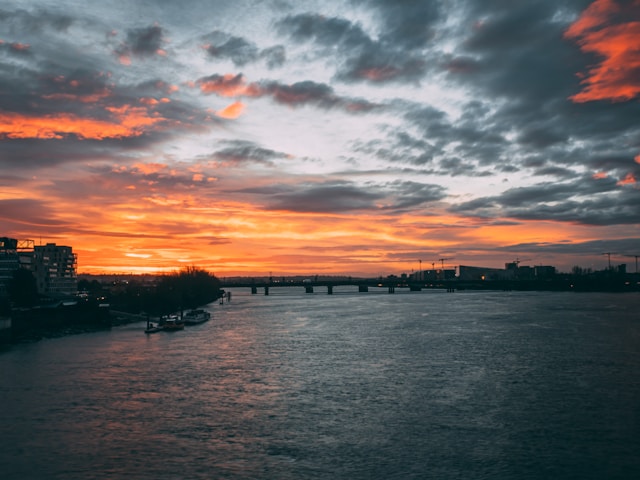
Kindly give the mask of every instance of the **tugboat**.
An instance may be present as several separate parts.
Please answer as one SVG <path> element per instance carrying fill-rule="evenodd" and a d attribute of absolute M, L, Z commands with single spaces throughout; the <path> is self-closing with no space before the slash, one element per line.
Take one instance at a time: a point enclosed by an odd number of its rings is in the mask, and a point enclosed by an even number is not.
<path fill-rule="evenodd" d="M 194 309 L 189 311 L 184 314 L 183 319 L 185 325 L 194 325 L 206 322 L 210 319 L 210 313 L 204 310 L 200 309 Z"/>
<path fill-rule="evenodd" d="M 177 315 L 173 314 L 166 317 L 162 326 L 163 331 L 170 331 L 183 330 L 185 325 L 180 319 Z"/>

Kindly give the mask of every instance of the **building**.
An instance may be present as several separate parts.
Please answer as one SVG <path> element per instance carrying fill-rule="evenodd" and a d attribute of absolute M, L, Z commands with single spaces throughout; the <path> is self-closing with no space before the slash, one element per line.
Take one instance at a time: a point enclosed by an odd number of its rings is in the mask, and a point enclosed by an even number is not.
<path fill-rule="evenodd" d="M 551 266 L 535 266 L 535 277 L 540 280 L 541 279 L 549 279 L 554 278 L 556 274 L 556 270 L 555 267 Z"/>
<path fill-rule="evenodd" d="M 58 246 L 54 243 L 47 243 L 46 245 L 34 247 L 33 252 L 32 271 L 37 282 L 38 293 L 45 295 L 72 295 L 77 293 L 77 254 L 72 253 L 72 247 L 66 246 Z"/>
<path fill-rule="evenodd" d="M 20 240 L 7 237 L 0 237 L 0 298 L 7 297 L 9 284 L 13 277 L 15 270 L 22 267 L 30 270 L 33 251 L 33 240 Z"/>
<path fill-rule="evenodd" d="M 459 280 L 464 281 L 493 281 L 514 280 L 516 270 L 512 269 L 499 269 L 487 267 L 479 267 L 460 265 L 459 268 Z"/>

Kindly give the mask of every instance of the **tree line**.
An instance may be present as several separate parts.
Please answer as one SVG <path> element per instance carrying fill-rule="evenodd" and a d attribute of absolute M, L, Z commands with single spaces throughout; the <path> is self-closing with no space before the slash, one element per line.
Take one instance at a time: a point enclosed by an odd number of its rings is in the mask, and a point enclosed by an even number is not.
<path fill-rule="evenodd" d="M 87 302 L 109 303 L 112 309 L 126 311 L 132 313 L 148 313 L 152 315 L 160 315 L 193 308 L 213 302 L 221 296 L 220 282 L 215 275 L 196 267 L 187 267 L 179 271 L 159 277 L 154 284 L 146 284 L 135 279 L 128 282 L 106 285 L 94 280 L 79 280 L 77 291 L 87 293 L 84 297 Z M 35 277 L 28 269 L 18 268 L 13 274 L 8 286 L 8 300 L 14 307 L 34 307 L 52 299 L 38 294 Z"/>

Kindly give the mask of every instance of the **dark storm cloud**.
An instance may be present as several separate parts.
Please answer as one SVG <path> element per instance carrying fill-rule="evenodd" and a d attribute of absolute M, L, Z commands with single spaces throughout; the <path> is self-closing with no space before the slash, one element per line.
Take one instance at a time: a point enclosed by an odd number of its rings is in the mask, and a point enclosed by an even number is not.
<path fill-rule="evenodd" d="M 427 1 L 418 0 L 389 1 L 385 0 L 354 0 L 355 5 L 363 5 L 376 11 L 382 28 L 380 35 L 383 41 L 403 49 L 420 49 L 430 42 L 435 35 L 438 22 L 444 18 L 443 2 L 436 0 Z"/>
<path fill-rule="evenodd" d="M 157 25 L 147 27 L 129 30 L 126 37 L 126 41 L 121 44 L 116 50 L 117 55 L 133 55 L 141 57 L 146 57 L 154 55 L 162 50 L 162 46 L 165 40 L 163 29 Z"/>
<path fill-rule="evenodd" d="M 323 108 L 339 108 L 351 113 L 356 113 L 367 112 L 381 107 L 362 99 L 351 98 L 339 96 L 335 94 L 333 89 L 329 85 L 318 83 L 311 81 L 303 81 L 288 85 L 275 82 L 265 82 L 261 84 L 261 90 L 266 94 L 271 96 L 276 102 L 292 106 L 308 104 L 313 104 Z"/>
<path fill-rule="evenodd" d="M 380 105 L 374 104 L 362 99 L 344 97 L 336 95 L 332 87 L 326 84 L 309 81 L 296 82 L 290 85 L 272 81 L 266 81 L 246 83 L 243 74 L 231 75 L 224 75 L 214 74 L 199 79 L 195 82 L 204 94 L 215 94 L 227 97 L 260 97 L 267 96 L 272 98 L 275 102 L 293 107 L 308 105 L 313 105 L 327 109 L 338 108 L 350 113 L 360 113 L 382 108 Z"/>
<path fill-rule="evenodd" d="M 560 135 L 555 131 L 544 127 L 535 127 L 525 128 L 520 134 L 518 140 L 522 144 L 529 145 L 535 148 L 545 148 L 555 144 L 562 143 L 568 139 L 564 136 Z"/>
<path fill-rule="evenodd" d="M 571 23 L 591 2 L 587 0 L 557 3 L 553 1 L 525 2 L 466 2 L 465 16 L 458 34 L 463 39 L 454 55 L 442 58 L 444 70 L 449 71 L 449 77 L 474 92 L 501 101 L 487 126 L 497 132 L 516 131 L 517 140 L 525 151 L 555 147 L 571 148 L 573 141 L 593 142 L 594 136 L 613 135 L 619 138 L 639 135 L 638 123 L 631 120 L 640 116 L 640 103 L 615 104 L 598 103 L 575 105 L 568 98 L 580 90 L 578 73 L 584 71 L 591 59 L 581 53 L 577 45 L 562 36 Z"/>
<path fill-rule="evenodd" d="M 280 45 L 269 47 L 262 50 L 254 43 L 244 38 L 232 35 L 222 31 L 216 30 L 200 39 L 206 43 L 204 48 L 209 58 L 214 59 L 227 59 L 233 62 L 235 66 L 243 66 L 263 59 L 269 68 L 275 68 L 283 65 L 286 58 L 285 48 Z"/>
<path fill-rule="evenodd" d="M 345 81 L 368 81 L 373 83 L 402 82 L 416 82 L 423 76 L 427 68 L 427 64 L 421 55 L 417 55 L 399 45 L 373 40 L 360 26 L 341 18 L 329 18 L 315 14 L 301 14 L 285 17 L 277 25 L 281 33 L 287 35 L 297 42 L 314 42 L 319 48 L 318 55 L 326 55 L 338 64 L 336 78 Z"/>
<path fill-rule="evenodd" d="M 633 262 L 634 255 L 639 251 L 640 243 L 640 237 L 628 237 L 630 238 L 598 240 L 570 243 L 552 243 L 550 242 L 528 243 L 514 244 L 503 248 L 508 251 L 524 251 L 532 253 L 537 252 L 544 254 L 553 253 L 568 255 L 574 254 L 589 255 L 606 255 L 602 252 L 612 252 L 612 263 Z M 633 271 L 631 268 L 627 271 Z"/>
<path fill-rule="evenodd" d="M 358 152 L 373 155 L 381 159 L 395 163 L 422 167 L 421 172 L 438 175 L 449 176 L 463 175 L 476 177 L 492 175 L 496 171 L 519 170 L 512 164 L 514 160 L 505 156 L 510 145 L 501 131 L 493 129 L 482 104 L 476 101 L 470 102 L 469 107 L 464 106 L 465 113 L 454 121 L 443 111 L 430 106 L 398 101 L 392 103 L 401 116 L 406 119 L 408 124 L 397 128 L 387 130 L 384 143 L 377 139 L 366 143 L 360 143 L 355 148 Z M 475 112 L 476 118 L 468 112 Z"/>
<path fill-rule="evenodd" d="M 300 212 L 329 213 L 336 213 L 372 209 L 376 201 L 383 199 L 384 195 L 371 189 L 365 189 L 345 182 L 334 184 L 303 184 L 291 187 L 274 195 L 270 203 L 270 209 Z"/>
<path fill-rule="evenodd" d="M 217 151 L 213 154 L 213 158 L 218 161 L 236 163 L 256 163 L 269 165 L 273 165 L 275 160 L 288 157 L 285 153 L 261 147 L 253 142 L 241 140 L 225 141 L 229 146 Z"/>
<path fill-rule="evenodd" d="M 640 117 L 640 102 L 574 104 L 569 97 L 581 89 L 577 73 L 584 71 L 591 60 L 581 53 L 578 46 L 562 37 L 568 26 L 591 1 L 553 2 L 477 2 L 465 1 L 461 10 L 447 10 L 447 15 L 457 19 L 455 26 L 442 31 L 456 39 L 453 52 L 440 55 L 438 62 L 442 72 L 476 98 L 462 107 L 462 114 L 455 119 L 432 107 L 406 104 L 400 105 L 398 111 L 403 111 L 408 126 L 389 132 L 385 147 L 374 152 L 379 158 L 425 167 L 430 173 L 436 171 L 435 165 L 452 175 L 477 175 L 474 166 L 482 168 L 483 176 L 493 172 L 514 172 L 532 168 L 532 174 L 555 177 L 560 181 L 567 179 L 583 166 L 604 170 L 617 178 L 638 170 L 633 160 L 640 150 L 640 125 L 635 119 Z M 427 22 L 431 30 L 443 28 L 444 11 L 434 6 Z M 390 25 L 382 21 L 380 38 L 392 38 Z M 428 35 L 414 36 L 407 34 L 408 45 L 415 45 L 420 37 L 428 44 Z M 536 156 L 544 161 L 538 166 L 526 166 L 527 161 Z M 386 6 L 374 2 L 382 13 Z M 438 54 L 433 51 L 426 53 L 427 57 Z"/>
<path fill-rule="evenodd" d="M 236 66 L 243 66 L 258 59 L 259 55 L 259 50 L 255 44 L 243 38 L 230 35 L 220 31 L 216 31 L 203 38 L 211 43 L 204 47 L 208 55 L 212 58 L 230 59 Z"/>
<path fill-rule="evenodd" d="M 391 211 L 397 213 L 439 201 L 446 196 L 445 190 L 442 186 L 405 181 L 396 181 L 383 184 L 373 184 L 359 185 L 346 181 L 303 183 L 292 185 L 276 185 L 244 189 L 241 193 L 257 195 L 265 201 L 268 209 L 301 212 L 326 213 L 335 213 L 359 211 Z"/>
<path fill-rule="evenodd" d="M 596 225 L 637 224 L 640 220 L 640 196 L 637 189 L 630 185 L 624 186 L 612 178 L 598 179 L 587 177 L 581 177 L 571 182 L 563 183 L 542 183 L 532 186 L 509 189 L 500 195 L 480 198 L 450 207 L 451 212 L 473 217 L 490 218 L 511 218 L 523 220 L 551 220 Z"/>
<path fill-rule="evenodd" d="M 446 197 L 446 189 L 440 185 L 432 184 L 426 184 L 410 181 L 403 181 L 398 180 L 385 184 L 381 186 L 382 190 L 387 192 L 391 199 L 389 203 L 383 204 L 382 208 L 398 211 L 402 211 L 407 209 L 411 210 L 416 207 L 418 207 L 441 200 Z"/>
<path fill-rule="evenodd" d="M 306 13 L 292 16 L 288 16 L 278 22 L 277 26 L 282 34 L 288 34 L 294 41 L 314 41 L 319 45 L 325 47 L 337 46 L 343 49 L 358 49 L 363 47 L 372 43 L 371 39 L 362 29 L 359 25 L 356 25 L 346 19 L 333 17 L 331 18 L 318 14 Z"/>

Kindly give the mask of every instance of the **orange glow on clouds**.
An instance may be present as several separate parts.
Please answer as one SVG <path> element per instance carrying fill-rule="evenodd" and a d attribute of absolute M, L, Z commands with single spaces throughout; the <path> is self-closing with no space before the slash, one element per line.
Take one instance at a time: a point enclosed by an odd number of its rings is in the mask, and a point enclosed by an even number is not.
<path fill-rule="evenodd" d="M 121 106 L 123 107 L 109 107 L 105 109 L 113 114 L 113 120 L 109 121 L 80 117 L 74 114 L 62 113 L 37 117 L 24 115 L 16 113 L 0 113 L 0 138 L 17 139 L 35 138 L 46 139 L 61 139 L 70 134 L 82 139 L 91 139 L 102 140 L 110 138 L 136 137 L 143 134 L 145 128 L 156 124 L 165 119 L 159 116 L 150 116 L 145 108 L 139 107 Z"/>
<path fill-rule="evenodd" d="M 167 165 L 159 163 L 137 163 L 132 166 L 132 168 L 140 172 L 145 175 L 157 173 L 163 171 L 168 170 L 169 167 Z M 126 171 L 126 167 L 120 167 L 123 169 Z"/>
<path fill-rule="evenodd" d="M 600 62 L 590 68 L 580 84 L 584 85 L 583 91 L 569 98 L 578 103 L 599 100 L 627 101 L 640 94 L 640 84 L 637 77 L 637 72 L 640 67 L 640 20 L 618 20 L 633 17 L 640 18 L 640 0 L 634 0 L 630 2 L 621 2 L 613 0 L 597 0 L 587 8 L 576 22 L 572 24 L 565 33 L 565 38 L 575 39 L 584 53 L 592 53 L 601 58 Z"/>
<path fill-rule="evenodd" d="M 243 113 L 245 106 L 243 103 L 238 101 L 233 103 L 225 108 L 215 113 L 219 117 L 229 119 L 234 119 L 239 117 Z"/>
<path fill-rule="evenodd" d="M 235 75 L 231 74 L 224 74 L 226 75 L 199 81 L 198 84 L 202 92 L 206 94 L 210 94 L 214 93 L 220 96 L 226 97 L 249 96 L 260 96 L 260 91 L 259 87 L 253 84 L 247 85 L 242 74 Z"/>
<path fill-rule="evenodd" d="M 632 173 L 629 173 L 625 176 L 626 177 L 618 182 L 617 181 L 617 185 L 621 186 L 624 185 L 636 184 L 636 179 Z"/>
<path fill-rule="evenodd" d="M 412 215 L 386 216 L 351 214 L 305 214 L 283 211 L 266 211 L 249 203 L 225 202 L 213 197 L 165 191 L 140 183 L 139 193 L 126 197 L 110 198 L 105 206 L 76 203 L 73 198 L 56 204 L 58 222 L 69 225 L 78 224 L 81 217 L 83 226 L 82 236 L 72 232 L 53 240 L 60 244 L 71 244 L 78 255 L 81 273 L 119 272 L 124 273 L 164 272 L 176 270 L 185 263 L 200 266 L 220 276 L 273 271 L 274 275 L 339 273 L 376 275 L 411 271 L 416 253 L 425 249 L 424 239 L 429 237 L 429 248 L 437 249 L 423 260 L 442 258 L 439 252 L 457 250 L 460 244 L 473 244 L 478 251 L 518 242 L 557 241 L 569 235 L 570 226 L 542 222 L 501 227 L 458 225 L 455 217 L 439 215 L 425 217 Z M 458 258 L 449 263 L 465 263 L 465 258 Z M 96 183 L 92 188 L 109 188 Z"/>
<path fill-rule="evenodd" d="M 441 257 L 454 257 L 448 264 L 476 264 L 501 267 L 511 256 L 503 252 L 496 264 L 470 259 L 473 255 L 482 256 L 503 246 L 521 243 L 589 240 L 593 230 L 586 226 L 540 221 L 498 226 L 478 220 L 460 218 L 434 209 L 426 216 L 415 212 L 402 214 L 331 213 L 305 213 L 283 210 L 268 210 L 250 200 L 232 201 L 216 190 L 217 182 L 208 163 L 167 165 L 155 162 L 139 162 L 132 165 L 115 166 L 110 174 L 88 175 L 77 172 L 64 180 L 89 193 L 90 200 L 78 202 L 78 192 L 62 190 L 55 199 L 48 193 L 38 194 L 37 182 L 0 193 L 0 197 L 32 199 L 46 205 L 47 224 L 39 223 L 40 214 L 33 220 L 4 218 L 10 212 L 0 212 L 0 222 L 13 225 L 16 238 L 36 238 L 71 246 L 79 256 L 79 273 L 137 273 L 174 271 L 186 264 L 204 268 L 219 276 L 258 274 L 271 272 L 275 275 L 310 274 L 384 275 L 408 272 L 417 267 L 415 258 L 422 258 L 424 267 Z"/>

